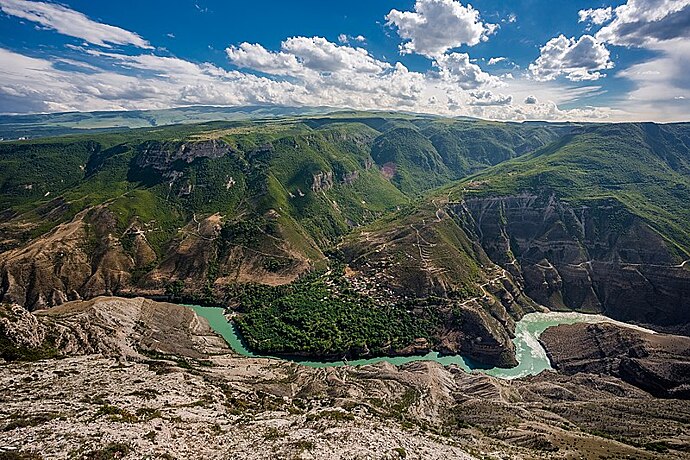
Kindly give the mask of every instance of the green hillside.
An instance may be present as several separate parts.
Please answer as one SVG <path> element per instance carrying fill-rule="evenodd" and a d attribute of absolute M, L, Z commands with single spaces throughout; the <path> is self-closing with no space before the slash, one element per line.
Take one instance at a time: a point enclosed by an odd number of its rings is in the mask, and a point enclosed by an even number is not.
<path fill-rule="evenodd" d="M 490 196 L 512 195 L 525 191 L 556 193 L 558 197 L 576 204 L 585 204 L 589 201 L 612 199 L 619 202 L 632 213 L 640 217 L 670 241 L 690 253 L 690 150 L 690 124 L 655 125 L 657 124 L 617 124 L 586 127 L 546 147 L 467 178 L 461 185 L 453 188 L 453 197 Z"/>

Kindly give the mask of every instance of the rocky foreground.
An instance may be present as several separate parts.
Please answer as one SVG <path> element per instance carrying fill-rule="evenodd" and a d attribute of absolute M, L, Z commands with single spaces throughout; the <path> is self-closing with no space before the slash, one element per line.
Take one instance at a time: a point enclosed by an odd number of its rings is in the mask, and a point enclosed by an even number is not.
<path fill-rule="evenodd" d="M 573 375 L 550 372 L 526 379 L 506 381 L 429 362 L 416 362 L 398 368 L 386 363 L 371 366 L 316 369 L 278 360 L 245 358 L 235 355 L 201 318 L 185 307 L 139 299 L 99 298 L 86 302 L 74 302 L 34 315 L 17 306 L 4 305 L 0 310 L 0 354 L 6 361 L 0 365 L 0 459 L 215 458 L 223 459 L 314 458 L 482 458 L 505 459 L 687 458 L 690 453 L 690 400 L 659 398 L 623 380 L 618 374 L 595 368 L 568 371 Z M 564 352 L 556 344 L 550 347 L 551 356 Z"/>

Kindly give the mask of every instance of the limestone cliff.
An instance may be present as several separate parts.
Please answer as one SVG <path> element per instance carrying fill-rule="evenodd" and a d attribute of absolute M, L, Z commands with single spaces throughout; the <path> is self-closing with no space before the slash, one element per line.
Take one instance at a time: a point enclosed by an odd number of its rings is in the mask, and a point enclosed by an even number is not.
<path fill-rule="evenodd" d="M 201 158 L 207 158 L 212 159 L 219 158 L 233 151 L 231 147 L 224 141 L 215 139 L 201 141 L 179 142 L 170 142 L 148 141 L 139 146 L 140 153 L 135 158 L 136 165 L 143 170 L 149 168 L 161 172 L 169 172 L 172 165 L 176 162 L 190 163 L 195 160 Z"/>

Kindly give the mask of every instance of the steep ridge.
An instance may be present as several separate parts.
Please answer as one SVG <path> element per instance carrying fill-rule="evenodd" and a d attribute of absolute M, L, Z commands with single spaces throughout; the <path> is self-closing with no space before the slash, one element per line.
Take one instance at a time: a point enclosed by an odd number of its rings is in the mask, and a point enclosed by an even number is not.
<path fill-rule="evenodd" d="M 539 303 L 553 309 L 572 309 L 590 312 L 602 312 L 617 319 L 671 328 L 687 323 L 690 313 L 690 272 L 683 267 L 677 249 L 639 217 L 635 216 L 617 201 L 611 199 L 593 200 L 584 205 L 577 206 L 560 200 L 554 195 L 540 196 L 527 194 L 507 197 L 468 199 L 455 210 L 466 218 L 466 225 L 482 244 L 491 258 L 516 276 L 524 286 L 526 294 Z"/>

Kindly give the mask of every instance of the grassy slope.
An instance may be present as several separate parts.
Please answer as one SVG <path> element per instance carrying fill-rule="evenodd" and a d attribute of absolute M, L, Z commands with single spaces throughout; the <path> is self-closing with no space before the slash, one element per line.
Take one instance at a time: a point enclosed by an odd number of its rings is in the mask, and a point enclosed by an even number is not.
<path fill-rule="evenodd" d="M 580 133 L 569 136 L 545 148 L 499 165 L 470 177 L 461 185 L 452 188 L 455 199 L 462 195 L 485 196 L 511 195 L 524 191 L 554 191 L 560 198 L 578 203 L 585 203 L 590 200 L 614 199 L 620 202 L 633 213 L 642 218 L 674 244 L 690 251 L 690 148 L 690 125 L 619 124 L 588 127 Z M 478 188 L 467 188 L 467 183 L 480 184 Z"/>

